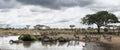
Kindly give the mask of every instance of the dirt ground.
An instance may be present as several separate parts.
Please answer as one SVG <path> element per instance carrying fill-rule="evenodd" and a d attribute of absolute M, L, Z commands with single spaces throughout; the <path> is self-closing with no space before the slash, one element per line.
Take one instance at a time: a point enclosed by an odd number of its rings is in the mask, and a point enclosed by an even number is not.
<path fill-rule="evenodd" d="M 101 39 L 101 43 L 104 43 L 104 46 L 107 47 L 107 50 L 120 50 L 120 36 L 111 35 L 113 36 L 113 37 L 111 42 L 103 39 Z"/>

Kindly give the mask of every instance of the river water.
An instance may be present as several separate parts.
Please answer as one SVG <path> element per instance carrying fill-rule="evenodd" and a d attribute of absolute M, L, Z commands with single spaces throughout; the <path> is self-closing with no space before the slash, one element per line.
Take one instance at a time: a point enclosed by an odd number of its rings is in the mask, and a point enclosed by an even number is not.
<path fill-rule="evenodd" d="M 85 42 L 76 41 L 64 42 L 43 42 L 39 41 L 31 42 L 26 41 L 28 42 L 19 43 L 15 44 L 17 43 L 11 44 L 8 42 L 11 40 L 18 40 L 18 36 L 9 36 L 5 37 L 0 37 L 0 50 L 104 50 L 104 48 L 99 45 L 101 44 L 92 42 L 86 43 L 88 44 L 86 47 L 82 47 L 85 45 Z"/>

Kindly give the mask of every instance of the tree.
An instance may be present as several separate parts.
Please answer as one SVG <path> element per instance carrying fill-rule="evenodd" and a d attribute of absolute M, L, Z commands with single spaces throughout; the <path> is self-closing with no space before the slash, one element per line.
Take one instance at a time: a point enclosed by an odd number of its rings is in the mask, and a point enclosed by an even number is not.
<path fill-rule="evenodd" d="M 98 28 L 97 31 L 98 29 L 98 33 L 100 33 L 100 27 L 101 27 L 108 24 L 109 23 L 114 23 L 118 22 L 118 18 L 113 14 L 106 11 L 100 11 L 94 14 L 89 14 L 82 18 L 82 22 L 81 23 L 88 25 L 96 24 Z"/>
<path fill-rule="evenodd" d="M 69 26 L 72 30 L 74 26 L 75 28 L 75 25 L 71 25 Z"/>
<path fill-rule="evenodd" d="M 45 26 L 43 25 L 38 25 L 40 24 L 36 25 L 35 24 L 34 29 L 39 29 L 39 30 L 43 28 Z"/>
<path fill-rule="evenodd" d="M 105 33 L 108 32 L 108 28 L 104 28 L 104 31 Z"/>
<path fill-rule="evenodd" d="M 92 27 L 88 27 L 87 30 L 92 31 L 94 29 Z"/>
<path fill-rule="evenodd" d="M 49 26 L 45 26 L 45 29 L 50 29 L 50 27 Z"/>
<path fill-rule="evenodd" d="M 10 24 L 6 24 L 6 28 L 4 29 L 8 29 L 6 30 L 10 29 Z"/>
<path fill-rule="evenodd" d="M 30 25 L 26 25 L 26 28 L 29 29 L 30 27 Z"/>

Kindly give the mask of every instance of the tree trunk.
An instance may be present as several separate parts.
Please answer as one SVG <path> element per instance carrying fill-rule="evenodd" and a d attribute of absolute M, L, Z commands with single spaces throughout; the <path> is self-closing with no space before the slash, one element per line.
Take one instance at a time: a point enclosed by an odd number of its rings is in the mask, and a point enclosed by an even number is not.
<path fill-rule="evenodd" d="M 97 32 L 100 33 L 100 27 L 102 27 L 98 25 L 98 27 Z"/>

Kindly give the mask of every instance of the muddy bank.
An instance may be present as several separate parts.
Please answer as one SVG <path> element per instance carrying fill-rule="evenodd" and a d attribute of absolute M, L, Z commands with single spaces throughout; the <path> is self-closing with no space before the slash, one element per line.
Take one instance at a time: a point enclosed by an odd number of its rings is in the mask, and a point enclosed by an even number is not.
<path fill-rule="evenodd" d="M 101 47 L 105 48 L 103 49 L 106 50 L 120 50 L 120 44 L 116 44 L 106 43 L 100 42 L 102 43 L 99 43 Z"/>
<path fill-rule="evenodd" d="M 112 44 L 108 43 L 96 42 L 88 42 L 88 45 L 82 50 L 120 50 L 120 44 Z"/>

